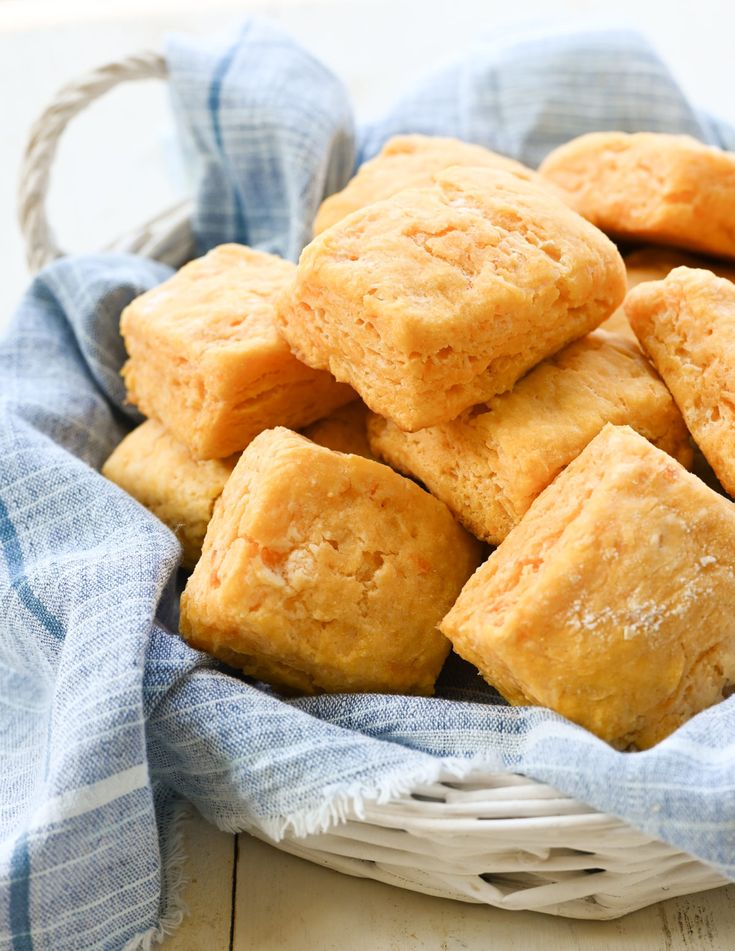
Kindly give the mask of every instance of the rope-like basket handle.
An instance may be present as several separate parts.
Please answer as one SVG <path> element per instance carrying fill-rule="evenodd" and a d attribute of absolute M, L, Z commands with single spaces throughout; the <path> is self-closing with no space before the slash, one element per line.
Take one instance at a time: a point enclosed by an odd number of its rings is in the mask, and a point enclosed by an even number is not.
<path fill-rule="evenodd" d="M 128 81 L 166 78 L 168 71 L 164 57 L 158 52 L 151 51 L 131 55 L 119 61 L 104 65 L 61 88 L 52 103 L 36 121 L 32 127 L 22 162 L 18 194 L 18 215 L 20 227 L 26 243 L 26 257 L 30 270 L 34 272 L 64 254 L 57 242 L 46 213 L 46 201 L 53 163 L 60 138 L 69 122 L 95 100 L 119 84 Z"/>

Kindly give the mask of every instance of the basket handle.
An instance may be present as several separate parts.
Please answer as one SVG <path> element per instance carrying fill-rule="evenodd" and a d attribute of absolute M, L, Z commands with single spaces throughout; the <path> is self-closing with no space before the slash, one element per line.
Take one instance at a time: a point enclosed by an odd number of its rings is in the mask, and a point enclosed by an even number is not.
<path fill-rule="evenodd" d="M 52 102 L 32 126 L 21 165 L 18 193 L 18 219 L 26 247 L 26 260 L 32 273 L 66 253 L 59 246 L 46 214 L 46 201 L 53 164 L 60 138 L 70 120 L 94 101 L 119 84 L 129 81 L 164 78 L 169 74 L 165 58 L 157 51 L 145 51 L 102 66 L 61 88 Z"/>

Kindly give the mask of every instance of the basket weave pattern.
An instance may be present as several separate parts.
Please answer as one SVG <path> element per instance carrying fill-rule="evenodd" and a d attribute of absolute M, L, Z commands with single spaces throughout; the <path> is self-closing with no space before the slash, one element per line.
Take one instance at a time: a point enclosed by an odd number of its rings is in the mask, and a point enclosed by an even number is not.
<path fill-rule="evenodd" d="M 728 881 L 700 861 L 527 777 L 477 768 L 466 781 L 448 780 L 414 790 L 411 794 L 385 804 L 371 804 L 325 834 L 300 837 L 292 835 L 272 844 L 297 856 L 350 875 L 369 878 L 427 894 L 516 910 L 532 910 L 574 918 L 611 919 L 664 899 L 725 885 Z M 104 66 L 65 86 L 32 128 L 21 171 L 18 201 L 19 222 L 26 244 L 28 265 L 32 272 L 64 255 L 46 217 L 46 199 L 57 145 L 68 122 L 94 100 L 123 81 L 166 78 L 166 62 L 158 52 L 144 52 Z M 189 201 L 167 211 L 114 242 L 108 249 L 144 255 L 177 267 L 193 255 Z M 255 828 L 252 833 L 271 842 Z"/>

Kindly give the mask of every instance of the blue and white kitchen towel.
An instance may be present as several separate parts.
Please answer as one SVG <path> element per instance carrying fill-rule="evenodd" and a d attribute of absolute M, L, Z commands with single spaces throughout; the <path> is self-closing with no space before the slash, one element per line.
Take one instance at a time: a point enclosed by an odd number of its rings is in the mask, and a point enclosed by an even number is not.
<path fill-rule="evenodd" d="M 650 752 L 623 755 L 548 710 L 505 707 L 462 663 L 453 662 L 432 699 L 370 695 L 287 700 L 229 674 L 176 637 L 179 543 L 161 523 L 97 473 L 101 463 L 138 418 L 126 405 L 118 372 L 125 356 L 117 325 L 122 306 L 169 275 L 168 268 L 141 258 L 109 254 L 66 259 L 47 268 L 32 282 L 0 354 L 0 948 L 27 951 L 144 947 L 177 921 L 178 824 L 184 799 L 224 830 L 315 831 L 338 819 L 348 804 L 395 795 L 436 777 L 448 765 L 459 776 L 475 761 L 522 771 L 705 860 L 735 880 L 735 697 L 703 713 Z M 648 44 L 630 33 L 564 34 L 517 43 L 487 42 L 411 91 L 384 120 L 355 133 L 349 97 L 338 80 L 274 26 L 254 19 L 226 43 L 176 39 L 169 44 L 170 83 L 183 144 L 199 160 L 195 225 L 202 251 L 223 241 L 240 241 L 294 258 L 307 239 L 317 204 L 393 133 L 416 131 L 458 136 L 535 164 L 550 148 L 578 134 L 602 128 L 685 132 L 724 147 L 735 147 L 732 131 L 693 110 Z"/>

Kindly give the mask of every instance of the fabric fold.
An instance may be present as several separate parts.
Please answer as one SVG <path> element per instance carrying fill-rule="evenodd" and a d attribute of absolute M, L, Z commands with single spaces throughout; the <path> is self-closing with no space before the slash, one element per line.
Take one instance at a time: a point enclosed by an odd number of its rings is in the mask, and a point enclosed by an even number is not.
<path fill-rule="evenodd" d="M 193 226 L 200 254 L 228 240 L 243 243 L 294 260 L 311 237 L 311 225 L 322 198 L 343 187 L 352 174 L 355 162 L 354 129 L 351 104 L 343 84 L 317 60 L 269 21 L 249 19 L 236 36 L 217 37 L 209 41 L 173 36 L 167 44 L 171 98 L 183 146 L 194 171 L 196 194 Z"/>

